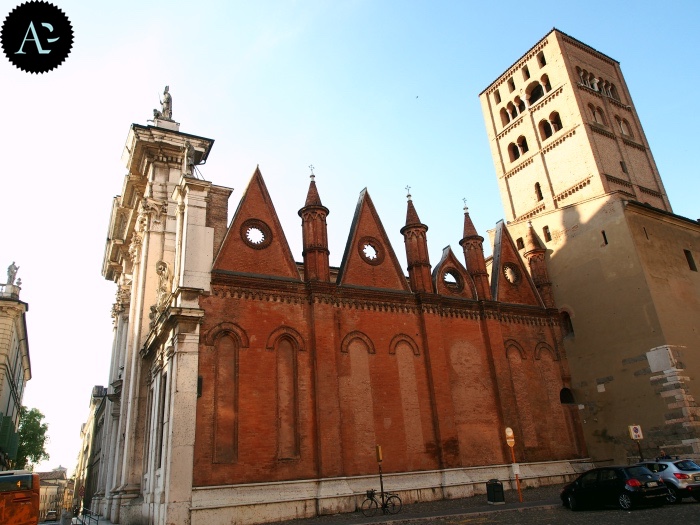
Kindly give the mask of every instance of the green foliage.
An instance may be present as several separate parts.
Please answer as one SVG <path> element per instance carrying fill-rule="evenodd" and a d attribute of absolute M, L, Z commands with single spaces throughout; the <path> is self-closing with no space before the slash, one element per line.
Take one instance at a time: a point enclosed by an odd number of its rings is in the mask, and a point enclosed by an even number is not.
<path fill-rule="evenodd" d="M 45 451 L 45 446 L 48 441 L 47 430 L 48 432 L 48 424 L 42 422 L 44 415 L 36 408 L 29 409 L 22 407 L 20 423 L 18 432 L 19 436 L 19 443 L 14 468 L 19 469 L 33 469 L 33 465 L 49 458 L 49 454 Z"/>

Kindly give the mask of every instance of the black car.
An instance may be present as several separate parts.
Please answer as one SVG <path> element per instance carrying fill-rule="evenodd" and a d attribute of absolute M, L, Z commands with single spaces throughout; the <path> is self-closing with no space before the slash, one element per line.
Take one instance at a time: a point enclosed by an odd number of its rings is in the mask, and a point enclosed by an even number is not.
<path fill-rule="evenodd" d="M 666 501 L 668 491 L 662 480 L 648 469 L 642 466 L 610 466 L 590 470 L 582 474 L 574 481 L 563 488 L 560 496 L 564 505 L 575 511 L 585 507 L 616 505 L 625 510 L 629 510 L 639 505 L 663 505 Z"/>

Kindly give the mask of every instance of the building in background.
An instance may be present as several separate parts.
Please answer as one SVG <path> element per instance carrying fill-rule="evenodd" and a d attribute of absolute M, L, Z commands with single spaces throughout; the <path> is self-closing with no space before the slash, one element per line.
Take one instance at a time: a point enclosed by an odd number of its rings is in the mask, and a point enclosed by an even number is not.
<path fill-rule="evenodd" d="M 7 270 L 7 282 L 0 285 L 0 470 L 9 470 L 16 457 L 18 442 L 18 432 L 22 402 L 26 382 L 31 379 L 31 371 L 28 342 L 26 318 L 28 304 L 20 300 L 21 280 L 17 278 L 18 267 L 13 261 Z"/>
<path fill-rule="evenodd" d="M 487 479 L 513 477 L 504 428 L 513 427 L 521 473 L 531 484 L 558 482 L 575 473 L 577 462 L 586 457 L 577 407 L 571 404 L 568 365 L 563 355 L 560 315 L 554 306 L 542 249 L 530 236 L 524 263 L 504 223 L 499 223 L 493 249 L 496 271 L 488 278 L 481 238 L 465 210 L 460 256 L 447 246 L 435 267 L 429 262 L 427 232 L 409 195 L 403 236 L 408 264 L 408 277 L 402 270 L 367 189 L 360 194 L 340 268 L 329 267 L 327 216 L 313 177 L 299 212 L 303 231 L 303 262 L 295 262 L 260 170 L 256 168 L 229 224 L 228 200 L 232 190 L 199 178 L 197 165 L 206 161 L 214 140 L 182 132 L 163 109 L 149 126 L 131 125 L 123 158 L 127 168 L 121 194 L 113 200 L 102 274 L 117 285 L 112 362 L 103 424 L 102 457 L 92 509 L 117 523 L 251 523 L 355 510 L 366 489 L 376 484 L 376 444 L 383 446 L 383 470 L 391 479 L 391 488 L 409 501 L 466 496 L 484 490 Z M 76 477 L 76 490 L 90 475 L 84 468 L 90 455 L 87 423 L 83 450 Z"/>
<path fill-rule="evenodd" d="M 40 486 L 40 503 L 39 520 L 43 521 L 47 519 L 47 514 L 51 513 L 48 518 L 59 519 L 65 506 L 67 495 L 70 503 L 70 493 L 67 493 L 67 486 L 69 482 L 66 475 L 67 469 L 60 466 L 49 472 L 39 472 Z"/>
<path fill-rule="evenodd" d="M 99 477 L 103 434 L 102 430 L 105 417 L 104 413 L 107 389 L 99 384 L 93 387 L 90 400 L 88 416 L 85 423 L 81 427 L 81 445 L 74 474 L 75 481 L 72 507 L 80 509 L 85 508 L 90 509 L 92 499 L 97 489 L 97 481 Z"/>
<path fill-rule="evenodd" d="M 588 451 L 593 459 L 626 462 L 638 459 L 638 449 L 629 432 L 629 425 L 641 425 L 644 439 L 639 443 L 648 456 L 657 455 L 660 447 L 672 454 L 700 454 L 700 334 L 697 327 L 700 316 L 700 226 L 696 220 L 674 215 L 618 61 L 555 29 L 531 48 L 480 94 L 481 103 L 508 226 L 522 254 L 527 251 L 525 240 L 531 227 L 545 248 L 554 299 L 561 312 L 566 332 L 564 344 L 570 365 L 574 401 L 579 404 Z"/>

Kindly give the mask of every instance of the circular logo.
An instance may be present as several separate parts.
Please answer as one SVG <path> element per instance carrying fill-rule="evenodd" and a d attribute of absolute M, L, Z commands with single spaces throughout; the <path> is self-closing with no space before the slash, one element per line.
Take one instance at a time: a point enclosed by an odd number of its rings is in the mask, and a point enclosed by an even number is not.
<path fill-rule="evenodd" d="M 8 14 L 2 26 L 0 37 L 4 54 L 15 66 L 24 71 L 32 73 L 43 73 L 53 70 L 65 60 L 71 51 L 73 43 L 73 31 L 70 21 L 62 10 L 50 3 L 41 1 L 32 1 L 21 4 Z"/>

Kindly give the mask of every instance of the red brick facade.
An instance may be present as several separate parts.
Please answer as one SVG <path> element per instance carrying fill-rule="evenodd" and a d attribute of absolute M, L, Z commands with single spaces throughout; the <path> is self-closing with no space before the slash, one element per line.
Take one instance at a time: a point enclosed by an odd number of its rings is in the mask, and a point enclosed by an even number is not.
<path fill-rule="evenodd" d="M 432 273 L 428 255 L 426 231 L 409 199 L 405 235 L 409 278 L 404 275 L 367 190 L 361 193 L 340 269 L 329 269 L 325 209 L 312 180 L 306 204 L 301 210 L 305 264 L 295 263 L 260 172 L 256 170 L 216 255 L 212 273 L 212 293 L 200 299 L 204 314 L 199 351 L 200 396 L 197 401 L 194 482 L 198 486 L 376 474 L 375 445 L 382 444 L 384 472 L 404 472 L 511 462 L 503 428 L 513 427 L 516 437 L 516 457 L 521 461 L 542 461 L 585 456 L 576 408 L 560 403 L 561 389 L 569 387 L 568 365 L 563 350 L 557 311 L 540 298 L 549 285 L 537 245 L 529 247 L 530 267 L 537 276 L 535 285 L 503 223 L 498 224 L 490 284 L 484 262 L 482 243 L 466 212 L 463 248 L 467 268 L 448 247 Z"/>

